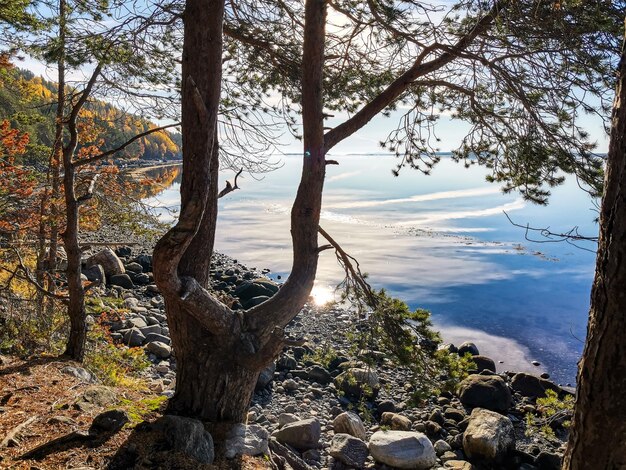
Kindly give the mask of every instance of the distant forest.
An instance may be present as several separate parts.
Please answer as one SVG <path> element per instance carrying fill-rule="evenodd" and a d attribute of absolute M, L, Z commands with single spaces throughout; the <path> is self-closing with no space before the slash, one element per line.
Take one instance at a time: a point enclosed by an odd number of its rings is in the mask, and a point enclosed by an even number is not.
<path fill-rule="evenodd" d="M 0 67 L 0 116 L 10 122 L 11 126 L 29 134 L 28 150 L 22 157 L 24 163 L 30 165 L 47 164 L 54 137 L 54 124 L 56 105 L 57 84 L 35 76 L 31 71 L 10 67 Z M 104 101 L 90 100 L 81 112 L 82 121 L 93 129 L 98 141 L 82 141 L 82 147 L 96 146 L 103 150 L 117 147 L 136 135 L 159 126 L 141 117 L 131 115 Z M 179 157 L 181 153 L 181 135 L 163 130 L 152 133 L 135 141 L 122 152 L 118 153 L 116 158 L 125 157 L 131 159 L 158 160 L 167 160 Z"/>

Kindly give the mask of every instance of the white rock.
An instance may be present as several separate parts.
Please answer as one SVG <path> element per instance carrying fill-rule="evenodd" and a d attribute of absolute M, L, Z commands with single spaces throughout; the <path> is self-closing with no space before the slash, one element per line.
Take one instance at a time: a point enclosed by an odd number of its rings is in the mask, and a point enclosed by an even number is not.
<path fill-rule="evenodd" d="M 468 426 L 463 436 L 463 449 L 468 457 L 479 457 L 498 462 L 503 460 L 506 455 L 515 449 L 515 437 L 513 425 L 508 418 L 497 413 L 485 409 L 475 408 L 472 412 Z"/>
<path fill-rule="evenodd" d="M 256 424 L 250 425 L 238 424 L 232 430 L 227 437 L 224 443 L 225 451 L 225 458 L 232 459 L 238 456 L 245 455 L 255 456 L 268 453 L 268 445 L 269 433 L 262 427 Z"/>
<path fill-rule="evenodd" d="M 350 412 L 345 412 L 338 415 L 333 422 L 333 426 L 335 433 L 343 433 L 351 435 L 364 441 L 366 440 L 366 431 L 361 419 L 356 413 Z"/>
<path fill-rule="evenodd" d="M 436 453 L 432 444 L 425 434 L 416 432 L 400 431 L 379 431 L 371 436 L 369 443 L 369 452 L 376 461 L 396 468 L 405 469 L 423 470 L 428 469 L 435 465 L 437 461 Z"/>

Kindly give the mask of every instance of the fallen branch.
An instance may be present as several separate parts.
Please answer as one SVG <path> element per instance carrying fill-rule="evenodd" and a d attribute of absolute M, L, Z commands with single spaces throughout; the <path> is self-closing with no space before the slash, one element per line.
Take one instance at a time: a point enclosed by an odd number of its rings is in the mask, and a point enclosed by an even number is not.
<path fill-rule="evenodd" d="M 18 444 L 17 438 L 22 431 L 37 419 L 37 416 L 33 416 L 28 419 L 12 429 L 0 443 L 0 449 L 7 448 L 5 447 L 13 446 Z"/>
<path fill-rule="evenodd" d="M 306 462 L 293 452 L 285 446 L 281 444 L 275 439 L 270 439 L 269 446 L 272 452 L 277 455 L 285 459 L 288 464 L 295 470 L 314 470 L 314 467 L 309 466 Z"/>

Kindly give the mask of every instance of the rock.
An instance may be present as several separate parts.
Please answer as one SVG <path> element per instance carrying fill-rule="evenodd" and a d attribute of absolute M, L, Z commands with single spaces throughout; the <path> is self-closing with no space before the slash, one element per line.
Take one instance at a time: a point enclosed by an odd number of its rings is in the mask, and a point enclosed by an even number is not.
<path fill-rule="evenodd" d="M 281 413 L 278 418 L 279 429 L 286 425 L 292 423 L 300 421 L 300 418 L 296 415 L 292 413 Z"/>
<path fill-rule="evenodd" d="M 394 402 L 390 400 L 386 400 L 379 402 L 377 405 L 377 411 L 380 417 L 383 413 L 388 412 L 392 412 L 392 413 L 396 411 L 396 407 Z"/>
<path fill-rule="evenodd" d="M 437 461 L 436 453 L 434 448 L 430 441 L 424 434 L 416 432 L 396 431 L 378 431 L 371 436 L 369 443 L 369 451 L 375 461 L 394 467 L 402 469 L 418 469 L 416 470 L 428 469 L 435 465 Z"/>
<path fill-rule="evenodd" d="M 104 270 L 102 266 L 97 264 L 89 267 L 89 268 L 85 267 L 81 269 L 82 274 L 86 277 L 88 281 L 100 283 L 104 284 L 106 281 L 106 275 Z"/>
<path fill-rule="evenodd" d="M 125 265 L 125 271 L 139 274 L 137 273 L 142 273 L 143 271 L 143 266 L 140 264 L 136 262 L 130 262 Z"/>
<path fill-rule="evenodd" d="M 449 460 L 445 462 L 444 467 L 445 469 L 456 470 L 474 470 L 475 468 L 470 462 L 459 460 Z"/>
<path fill-rule="evenodd" d="M 122 246 L 120 247 L 119 247 L 115 250 L 115 254 L 120 257 L 130 257 L 132 253 L 132 248 L 128 246 Z"/>
<path fill-rule="evenodd" d="M 301 450 L 313 449 L 318 447 L 321 434 L 321 426 L 319 421 L 315 418 L 311 418 L 287 424 L 280 429 L 274 432 L 273 435 L 281 443 L 290 445 L 296 449 Z"/>
<path fill-rule="evenodd" d="M 157 341 L 170 346 L 171 342 L 170 338 L 161 334 L 155 333 L 150 333 L 146 335 L 145 336 L 145 343 L 149 343 Z"/>
<path fill-rule="evenodd" d="M 534 361 L 531 362 L 532 365 L 537 367 L 542 365 L 541 364 L 539 361 L 534 360 Z"/>
<path fill-rule="evenodd" d="M 276 363 L 272 362 L 269 366 L 260 372 L 257 381 L 255 388 L 256 392 L 262 390 L 269 386 L 273 382 L 274 373 L 276 369 Z"/>
<path fill-rule="evenodd" d="M 297 362 L 292 356 L 285 354 L 280 357 L 276 364 L 277 369 L 282 370 L 291 370 L 296 368 L 297 366 Z"/>
<path fill-rule="evenodd" d="M 98 381 L 97 377 L 91 372 L 81 367 L 67 366 L 61 369 L 60 372 L 69 375 L 73 376 L 86 383 L 93 384 L 97 383 Z"/>
<path fill-rule="evenodd" d="M 479 408 L 472 410 L 468 426 L 463 435 L 463 448 L 466 455 L 471 458 L 482 458 L 489 461 L 501 463 L 515 448 L 515 435 L 513 426 L 510 419 L 495 412 Z"/>
<path fill-rule="evenodd" d="M 117 275 L 112 275 L 108 277 L 109 281 L 109 284 L 121 287 L 125 289 L 132 289 L 135 287 L 130 277 L 126 274 L 115 274 Z"/>
<path fill-rule="evenodd" d="M 336 387 L 347 395 L 358 398 L 365 397 L 370 397 L 374 398 L 378 393 L 380 386 L 377 374 L 372 370 L 357 368 L 350 368 L 336 377 L 334 382 Z"/>
<path fill-rule="evenodd" d="M 270 297 L 266 296 L 257 296 L 245 301 L 243 301 L 242 304 L 243 308 L 247 310 L 264 302 L 268 300 L 269 300 Z"/>
<path fill-rule="evenodd" d="M 161 334 L 162 332 L 162 328 L 158 325 L 150 325 L 139 328 L 140 332 L 146 337 L 151 334 Z"/>
<path fill-rule="evenodd" d="M 168 415 L 159 419 L 154 425 L 156 430 L 162 432 L 166 441 L 173 450 L 184 454 L 204 464 L 212 464 L 214 459 L 214 451 L 213 440 L 210 434 L 205 430 L 203 425 L 200 421 L 190 418 Z"/>
<path fill-rule="evenodd" d="M 330 373 L 324 368 L 318 365 L 314 365 L 307 369 L 307 379 L 312 382 L 316 382 L 320 384 L 325 385 L 332 381 L 332 377 Z"/>
<path fill-rule="evenodd" d="M 147 326 L 146 322 L 143 318 L 139 317 L 135 317 L 128 320 L 127 320 L 126 324 L 127 328 L 135 328 L 139 329 Z M 133 298 L 129 298 L 124 302 L 132 300 L 131 299 L 136 301 L 137 300 Z"/>
<path fill-rule="evenodd" d="M 148 272 L 152 272 L 153 268 L 152 263 L 152 255 L 142 254 L 138 256 L 137 256 L 134 261 L 142 266 L 143 270 L 143 272 L 147 273 Z"/>
<path fill-rule="evenodd" d="M 145 337 L 139 329 L 135 328 L 131 328 L 124 333 L 123 339 L 124 343 L 131 347 L 138 347 L 142 345 L 145 341 Z"/>
<path fill-rule="evenodd" d="M 159 341 L 155 341 L 147 344 L 145 348 L 148 351 L 154 354 L 158 358 L 162 359 L 166 359 L 170 357 L 172 350 L 170 346 L 166 344 Z"/>
<path fill-rule="evenodd" d="M 381 415 L 381 424 L 385 426 L 389 426 L 392 430 L 401 431 L 410 431 L 412 423 L 411 420 L 404 416 L 394 413 L 386 412 Z"/>
<path fill-rule="evenodd" d="M 293 391 L 298 390 L 299 387 L 297 382 L 293 379 L 287 379 L 282 383 L 283 387 L 286 391 Z"/>
<path fill-rule="evenodd" d="M 89 434 L 97 434 L 102 432 L 111 433 L 115 433 L 122 429 L 124 425 L 130 421 L 130 418 L 126 411 L 114 409 L 103 412 L 95 417 L 89 429 Z"/>
<path fill-rule="evenodd" d="M 449 419 L 458 423 L 458 422 L 463 421 L 466 417 L 465 413 L 461 411 L 451 407 L 444 409 L 444 417 L 445 419 Z"/>
<path fill-rule="evenodd" d="M 429 416 L 427 420 L 432 421 L 442 426 L 444 425 L 445 421 L 444 415 L 442 413 L 439 409 L 435 409 Z"/>
<path fill-rule="evenodd" d="M 467 406 L 484 408 L 495 411 L 506 411 L 512 405 L 512 398 L 510 390 L 505 382 L 500 376 L 494 375 L 478 375 L 474 374 L 469 376 L 459 384 L 459 397 L 462 403 Z"/>
<path fill-rule="evenodd" d="M 478 349 L 476 345 L 474 343 L 470 342 L 464 342 L 458 347 L 458 351 L 457 351 L 459 356 L 463 356 L 467 353 L 469 353 L 473 356 L 476 356 L 480 354 Z"/>
<path fill-rule="evenodd" d="M 558 454 L 542 451 L 536 456 L 534 464 L 541 470 L 560 470 L 562 463 L 562 459 Z"/>
<path fill-rule="evenodd" d="M 540 378 L 530 374 L 524 373 L 516 373 L 511 380 L 511 386 L 513 390 L 524 396 L 537 398 L 546 396 L 546 390 L 553 390 L 559 393 L 560 389 L 557 385 L 545 379 Z"/>
<path fill-rule="evenodd" d="M 252 299 L 260 296 L 269 298 L 277 292 L 278 288 L 279 287 L 268 281 L 244 281 L 234 290 L 233 294 L 240 299 L 241 303 L 245 305 L 245 303 Z"/>
<path fill-rule="evenodd" d="M 246 455 L 254 456 L 268 453 L 269 433 L 261 426 L 254 424 L 251 425 L 237 424 L 229 433 L 224 443 L 225 455 L 226 459 L 232 459 L 239 456 Z"/>
<path fill-rule="evenodd" d="M 366 440 L 366 430 L 362 421 L 356 413 L 352 412 L 344 412 L 335 417 L 333 424 L 333 428 L 336 433 L 348 434 L 364 441 Z"/>
<path fill-rule="evenodd" d="M 152 281 L 151 277 L 147 274 L 143 273 L 141 273 L 130 276 L 132 281 L 137 285 L 144 286 L 144 285 L 148 285 Z"/>
<path fill-rule="evenodd" d="M 496 372 L 496 367 L 495 362 L 491 359 L 485 356 L 479 355 L 473 355 L 472 360 L 476 365 L 476 370 L 481 373 L 484 369 L 494 373 Z"/>
<path fill-rule="evenodd" d="M 118 396 L 114 389 L 104 386 L 90 386 L 83 392 L 78 401 L 101 407 L 106 407 L 115 404 L 118 400 Z"/>
<path fill-rule="evenodd" d="M 363 467 L 369 454 L 367 445 L 361 440 L 348 434 L 340 433 L 334 435 L 329 451 L 331 456 L 348 466 L 359 469 Z"/>
<path fill-rule="evenodd" d="M 445 343 L 440 345 L 439 344 L 438 350 L 440 350 L 448 352 L 449 354 L 454 353 L 458 353 L 458 349 L 454 344 L 450 343 Z"/>
<path fill-rule="evenodd" d="M 440 456 L 444 454 L 444 453 L 452 450 L 451 446 L 445 441 L 440 439 L 434 443 L 434 448 L 437 455 Z"/>
<path fill-rule="evenodd" d="M 111 249 L 107 248 L 89 257 L 85 262 L 85 267 L 90 268 L 96 265 L 101 265 L 106 276 L 109 277 L 125 273 L 124 265 L 120 259 Z"/>

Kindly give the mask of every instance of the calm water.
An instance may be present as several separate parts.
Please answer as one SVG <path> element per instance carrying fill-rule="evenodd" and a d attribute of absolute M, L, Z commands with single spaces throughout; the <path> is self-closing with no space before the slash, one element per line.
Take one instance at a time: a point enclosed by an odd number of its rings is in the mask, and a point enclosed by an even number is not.
<path fill-rule="evenodd" d="M 510 224 L 502 211 L 507 212 L 515 222 L 562 231 L 578 226 L 581 232 L 591 235 L 597 234 L 591 200 L 572 180 L 554 191 L 548 207 L 539 207 L 523 201 L 518 194 L 501 195 L 500 187 L 484 182 L 485 170 L 478 167 L 466 169 L 445 157 L 429 177 L 406 169 L 397 179 L 390 174 L 395 160 L 387 155 L 334 156 L 341 164 L 328 168 L 321 225 L 350 253 L 358 259 L 374 287 L 383 287 L 412 306 L 431 309 L 434 322 L 446 340 L 458 343 L 467 340 L 475 341 L 482 353 L 503 361 L 499 370 L 547 371 L 559 383 L 573 383 L 585 333 L 595 255 L 564 243 L 532 243 L 526 240 L 524 230 Z M 257 181 L 249 177 L 239 180 L 241 189 L 221 199 L 216 249 L 235 257 L 245 265 L 272 268 L 272 275 L 287 278 L 291 261 L 289 212 L 300 175 L 301 162 L 298 156 L 286 156 L 280 169 Z M 314 294 L 321 303 L 343 276 L 332 252 L 323 252 Z M 177 207 L 179 187 L 176 183 L 154 199 L 164 206 Z M 532 359 L 541 362 L 541 367 L 531 366 Z"/>

